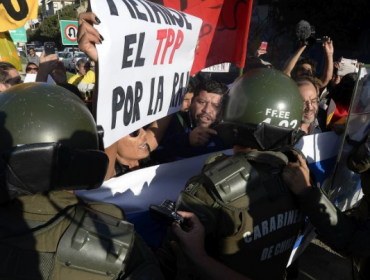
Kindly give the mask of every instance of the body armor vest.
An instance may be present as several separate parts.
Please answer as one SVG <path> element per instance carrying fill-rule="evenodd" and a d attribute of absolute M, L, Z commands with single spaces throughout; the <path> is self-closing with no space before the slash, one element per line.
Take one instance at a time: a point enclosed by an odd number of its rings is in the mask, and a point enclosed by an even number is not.
<path fill-rule="evenodd" d="M 232 269 L 253 279 L 284 279 L 286 266 L 291 252 L 303 223 L 302 218 L 290 192 L 280 177 L 281 170 L 288 162 L 288 158 L 280 152 L 250 152 L 236 155 L 232 157 L 224 156 L 212 157 L 205 166 L 202 174 L 191 179 L 186 189 L 180 196 L 177 203 L 178 210 L 195 212 L 201 220 L 205 226 L 207 235 L 206 244 L 209 253 Z"/>
<path fill-rule="evenodd" d="M 162 279 L 157 263 L 142 241 L 137 239 L 133 225 L 127 222 L 90 208 L 85 205 L 79 204 L 70 206 L 63 210 L 53 219 L 47 223 L 34 221 L 25 221 L 27 230 L 16 236 L 0 236 L 0 260 L 2 264 L 0 268 L 0 279 L 50 279 L 55 280 L 92 279 L 96 280 L 105 279 L 148 279 L 149 274 L 152 279 Z"/>

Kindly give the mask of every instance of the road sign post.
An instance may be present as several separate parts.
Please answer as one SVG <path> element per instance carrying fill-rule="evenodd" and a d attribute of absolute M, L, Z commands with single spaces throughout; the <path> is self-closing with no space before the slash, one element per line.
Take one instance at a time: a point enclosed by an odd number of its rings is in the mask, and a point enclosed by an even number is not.
<path fill-rule="evenodd" d="M 64 45 L 78 45 L 77 38 L 78 25 L 78 21 L 72 21 L 64 20 L 60 20 L 60 24 L 62 43 Z"/>

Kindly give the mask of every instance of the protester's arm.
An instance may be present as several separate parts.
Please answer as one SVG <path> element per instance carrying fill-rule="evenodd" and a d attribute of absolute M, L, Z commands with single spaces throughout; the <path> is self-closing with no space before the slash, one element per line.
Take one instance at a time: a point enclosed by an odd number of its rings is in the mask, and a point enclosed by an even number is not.
<path fill-rule="evenodd" d="M 163 138 L 161 142 L 161 145 L 174 156 L 185 156 L 184 154 L 186 150 L 186 149 L 190 148 L 189 139 L 189 132 L 181 132 L 177 133 L 171 134 L 166 134 Z"/>
<path fill-rule="evenodd" d="M 255 57 L 261 57 L 259 56 L 263 55 L 267 53 L 267 51 L 268 50 L 259 48 L 255 53 Z"/>
<path fill-rule="evenodd" d="M 207 254 L 204 248 L 204 228 L 196 215 L 192 213 L 181 211 L 177 212 L 185 218 L 184 225 L 181 227 L 175 222 L 172 227 L 174 232 L 179 239 L 181 248 L 190 261 L 197 272 L 206 279 L 221 280 L 227 279 L 240 280 L 247 280 L 249 279 L 232 270 L 228 267 L 212 258 Z M 175 250 L 176 250 L 176 246 L 172 246 Z"/>
<path fill-rule="evenodd" d="M 60 62 L 58 56 L 55 54 L 51 54 L 47 56 L 45 56 L 44 51 L 43 51 L 40 57 L 40 61 L 39 68 L 36 78 L 36 82 L 47 82 L 48 76 L 53 74 L 53 79 L 54 79 L 56 83 L 64 83 L 67 81 L 67 77 L 65 71 L 64 66 L 62 67 L 60 66 Z"/>
<path fill-rule="evenodd" d="M 320 79 L 321 83 L 321 87 L 325 87 L 329 82 L 332 79 L 334 67 L 333 54 L 334 52 L 333 41 L 331 41 L 330 37 L 324 37 L 328 40 L 322 44 L 325 57 L 325 59 L 323 73 Z"/>
<path fill-rule="evenodd" d="M 173 115 L 168 115 L 168 116 L 153 122 L 146 131 L 147 135 L 146 134 L 147 139 L 147 143 L 149 144 L 151 152 L 152 151 L 153 151 L 157 148 L 163 137 L 171 120 Z"/>
<path fill-rule="evenodd" d="M 299 48 L 296 51 L 286 62 L 283 68 L 283 72 L 290 77 L 291 77 L 291 73 L 297 62 L 299 58 L 303 52 L 305 50 L 306 46 L 302 41 L 301 44 Z"/>
<path fill-rule="evenodd" d="M 190 146 L 194 147 L 203 146 L 207 144 L 211 135 L 217 135 L 217 132 L 214 130 L 209 128 L 198 126 L 197 126 L 190 132 L 189 137 L 189 142 Z"/>
<path fill-rule="evenodd" d="M 53 72 L 50 74 L 53 79 L 57 85 L 58 84 L 67 83 L 67 77 L 66 70 L 62 61 L 58 61 L 60 60 L 58 59 L 57 65 Z"/>

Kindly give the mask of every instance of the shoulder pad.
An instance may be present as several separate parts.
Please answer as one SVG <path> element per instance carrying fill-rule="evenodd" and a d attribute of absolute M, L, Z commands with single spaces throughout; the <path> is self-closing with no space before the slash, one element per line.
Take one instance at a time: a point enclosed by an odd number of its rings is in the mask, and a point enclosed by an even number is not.
<path fill-rule="evenodd" d="M 184 191 L 192 195 L 193 195 L 197 192 L 199 188 L 204 182 L 204 178 L 203 173 L 197 175 L 190 178 L 187 182 Z M 222 160 L 231 156 L 224 155 L 223 153 L 219 152 L 214 154 L 213 154 L 207 158 L 204 165 L 202 169 L 202 173 L 209 169 L 213 167 L 213 165 Z"/>
<path fill-rule="evenodd" d="M 207 205 L 202 201 L 196 197 L 189 194 L 185 192 L 181 192 L 176 202 L 176 211 L 186 211 L 190 212 L 195 213 L 202 223 L 205 228 L 206 235 L 210 233 L 215 227 L 217 223 L 217 219 L 215 213 L 218 210 L 212 208 Z"/>
<path fill-rule="evenodd" d="M 218 159 L 220 157 L 225 156 L 222 152 L 218 152 L 214 154 L 213 154 L 207 158 L 204 164 L 205 166 L 215 162 L 217 158 Z"/>
<path fill-rule="evenodd" d="M 93 273 L 108 276 L 108 278 L 115 279 L 125 268 L 126 259 L 130 252 L 134 241 L 134 226 L 128 222 L 120 220 L 111 216 L 77 204 L 76 213 L 70 225 L 61 238 L 57 250 L 57 260 L 61 266 L 80 271 L 79 275 L 83 276 L 83 273 Z"/>
<path fill-rule="evenodd" d="M 254 151 L 244 154 L 243 154 L 247 160 L 259 162 L 257 163 L 265 163 L 272 167 L 283 167 L 288 164 L 288 157 L 284 154 L 280 152 L 266 151 Z"/>
<path fill-rule="evenodd" d="M 245 158 L 244 154 L 239 154 L 232 157 L 228 157 L 223 160 L 218 162 L 208 169 L 203 172 L 206 185 L 218 195 L 224 203 L 230 203 L 243 196 L 255 190 L 260 184 L 259 174 Z"/>

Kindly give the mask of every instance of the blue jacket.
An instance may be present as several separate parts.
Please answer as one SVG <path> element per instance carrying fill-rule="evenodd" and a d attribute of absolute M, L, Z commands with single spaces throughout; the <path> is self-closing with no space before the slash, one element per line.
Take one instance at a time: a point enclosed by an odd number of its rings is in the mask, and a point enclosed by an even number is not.
<path fill-rule="evenodd" d="M 217 135 L 211 135 L 208 142 L 205 146 L 194 147 L 190 146 L 189 137 L 190 132 L 197 126 L 192 124 L 190 113 L 179 112 L 174 115 L 164 136 L 158 148 L 151 153 L 151 157 L 161 163 L 169 162 L 181 159 L 197 156 L 204 154 L 217 152 L 228 148 Z"/>

